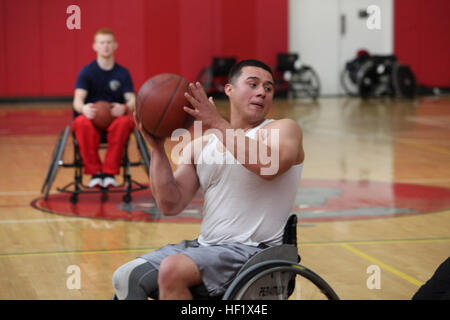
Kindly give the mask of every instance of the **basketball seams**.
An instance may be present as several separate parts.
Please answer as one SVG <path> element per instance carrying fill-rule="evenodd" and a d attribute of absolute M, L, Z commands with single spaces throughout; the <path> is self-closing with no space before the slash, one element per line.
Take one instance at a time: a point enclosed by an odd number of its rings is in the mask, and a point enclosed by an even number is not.
<path fill-rule="evenodd" d="M 178 82 L 175 88 L 172 92 L 172 94 L 166 106 L 165 107 L 163 112 L 159 119 L 154 131 L 156 133 L 161 125 L 162 121 L 163 121 L 166 114 L 170 106 L 171 105 L 175 95 L 177 93 L 181 83 L 183 80 L 184 79 L 180 78 L 179 77 Z"/>
<path fill-rule="evenodd" d="M 153 85 L 154 81 L 150 81 L 147 83 L 145 85 L 139 92 L 138 97 L 138 103 L 139 109 L 137 113 L 137 119 L 142 119 L 142 113 L 144 108 L 142 108 L 142 107 L 150 96 L 151 96 L 153 91 L 157 90 L 165 84 L 173 79 L 175 75 L 170 75 L 172 76 L 152 86 L 149 92 L 143 91 L 147 89 L 147 87 Z"/>
<path fill-rule="evenodd" d="M 136 121 L 142 125 L 143 132 L 146 132 L 158 137 L 169 137 L 176 128 L 184 128 L 192 125 L 192 121 L 186 121 L 192 117 L 182 110 L 182 105 L 190 105 L 184 95 L 185 91 L 189 92 L 189 84 L 187 80 L 177 74 L 166 73 L 157 75 L 145 82 L 139 91 L 138 98 L 138 106 L 136 114 Z"/>
<path fill-rule="evenodd" d="M 96 112 L 95 117 L 91 120 L 95 127 L 101 131 L 105 131 L 114 119 L 114 118 L 111 113 L 111 103 L 107 101 L 99 100 L 101 101 L 97 101 L 94 105 L 97 111 Z"/>

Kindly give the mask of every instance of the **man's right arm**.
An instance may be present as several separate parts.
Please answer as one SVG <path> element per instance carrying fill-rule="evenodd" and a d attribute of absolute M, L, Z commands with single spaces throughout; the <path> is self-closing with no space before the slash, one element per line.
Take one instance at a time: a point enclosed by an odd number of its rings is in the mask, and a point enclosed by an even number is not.
<path fill-rule="evenodd" d="M 193 159 L 193 153 L 186 153 L 186 156 L 190 158 L 178 165 L 177 169 L 173 173 L 172 168 L 164 147 L 164 139 L 157 138 L 150 135 L 142 128 L 142 124 L 136 120 L 136 112 L 133 113 L 136 125 L 150 146 L 150 164 L 149 177 L 152 193 L 158 208 L 164 216 L 173 216 L 179 213 L 189 204 L 196 194 L 200 186 Z"/>
<path fill-rule="evenodd" d="M 86 116 L 89 119 L 93 119 L 95 116 L 95 109 L 92 103 L 85 104 L 85 100 L 88 94 L 87 90 L 79 88 L 76 88 L 75 90 L 73 103 L 73 107 L 75 111 Z"/>
<path fill-rule="evenodd" d="M 179 214 L 193 199 L 199 188 L 199 181 L 193 164 L 181 164 L 173 174 L 169 160 L 165 152 L 157 151 L 151 148 L 150 157 L 151 155 L 150 172 L 150 181 L 152 192 L 159 210 L 166 216 L 173 216 Z"/>
<path fill-rule="evenodd" d="M 85 100 L 87 96 L 87 90 L 79 88 L 78 88 L 76 89 L 75 90 L 73 103 L 73 107 L 75 111 L 81 114 L 82 112 L 82 108 L 84 104 Z"/>

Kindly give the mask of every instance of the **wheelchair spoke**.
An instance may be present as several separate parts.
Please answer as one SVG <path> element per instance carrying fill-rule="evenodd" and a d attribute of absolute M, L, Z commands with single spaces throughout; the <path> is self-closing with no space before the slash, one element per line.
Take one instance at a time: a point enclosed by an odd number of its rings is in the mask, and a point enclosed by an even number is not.
<path fill-rule="evenodd" d="M 304 266 L 281 260 L 271 260 L 252 266 L 235 279 L 228 289 L 224 296 L 224 299 L 241 300 L 251 300 L 255 299 L 262 300 L 283 300 L 287 299 L 296 300 L 334 300 L 339 298 L 330 286 L 318 275 Z"/>

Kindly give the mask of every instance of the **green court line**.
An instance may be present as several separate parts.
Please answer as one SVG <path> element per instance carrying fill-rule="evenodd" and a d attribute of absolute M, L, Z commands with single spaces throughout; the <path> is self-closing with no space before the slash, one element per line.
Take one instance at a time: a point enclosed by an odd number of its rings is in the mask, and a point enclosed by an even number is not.
<path fill-rule="evenodd" d="M 26 252 L 6 253 L 1 253 L 0 258 L 20 257 L 31 256 L 47 256 L 72 255 L 106 254 L 140 252 L 150 252 L 155 250 L 158 248 L 124 248 L 120 249 L 111 249 L 89 250 L 79 250 L 57 251 Z M 306 242 L 299 242 L 298 247 L 313 246 L 326 246 L 359 245 L 385 244 L 408 243 L 423 243 L 446 242 L 450 242 L 450 237 L 444 237 L 440 238 L 431 238 L 409 239 L 372 240 L 362 240 L 340 241 L 328 241 Z"/>
<path fill-rule="evenodd" d="M 0 258 L 11 257 L 36 256 L 47 256 L 70 255 L 80 255 L 99 254 L 103 254 L 107 253 L 108 254 L 116 253 L 139 252 L 144 252 L 142 251 L 149 252 L 155 250 L 155 248 L 126 248 L 124 249 L 115 249 L 111 250 L 107 249 L 99 250 L 81 250 L 63 251 L 41 252 L 33 252 L 11 253 L 4 253 L 0 254 Z"/>
<path fill-rule="evenodd" d="M 327 241 L 299 242 L 298 245 L 301 246 L 316 246 L 331 245 L 354 244 L 362 244 L 360 245 L 369 244 L 367 245 L 374 244 L 385 244 L 408 243 L 418 243 L 441 242 L 445 242 L 450 241 L 450 237 L 443 237 L 439 238 L 425 238 L 403 239 L 394 239 L 372 240 L 360 240 L 338 241 Z"/>

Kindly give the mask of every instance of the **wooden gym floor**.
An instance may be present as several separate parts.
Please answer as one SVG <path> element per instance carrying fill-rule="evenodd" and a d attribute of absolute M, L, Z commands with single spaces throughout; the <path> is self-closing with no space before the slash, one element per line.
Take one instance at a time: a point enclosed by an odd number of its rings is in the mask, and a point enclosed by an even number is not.
<path fill-rule="evenodd" d="M 324 98 L 315 103 L 305 100 L 277 100 L 270 118 L 291 117 L 303 127 L 306 158 L 295 210 L 300 218 L 298 229 L 299 248 L 303 264 L 322 276 L 335 290 L 342 299 L 409 299 L 450 254 L 450 98 L 436 98 L 423 98 L 413 101 L 370 100 L 365 102 L 355 98 Z M 36 203 L 41 197 L 40 191 L 59 131 L 71 120 L 70 103 L 4 104 L 0 105 L 0 293 L 0 299 L 110 299 L 113 292 L 111 280 L 114 269 L 135 257 L 166 244 L 197 237 L 200 226 L 198 220 L 166 220 L 134 221 L 116 220 L 107 215 L 102 218 L 85 218 L 80 199 L 80 207 L 68 215 L 51 213 L 37 208 Z M 71 181 L 74 170 L 60 168 L 52 188 L 51 197 L 59 195 L 56 189 Z M 143 168 L 133 168 L 133 178 L 145 183 L 147 178 Z M 69 144 L 63 157 L 70 159 L 72 150 Z M 219 107 L 226 114 L 225 101 L 218 101 Z"/>

